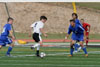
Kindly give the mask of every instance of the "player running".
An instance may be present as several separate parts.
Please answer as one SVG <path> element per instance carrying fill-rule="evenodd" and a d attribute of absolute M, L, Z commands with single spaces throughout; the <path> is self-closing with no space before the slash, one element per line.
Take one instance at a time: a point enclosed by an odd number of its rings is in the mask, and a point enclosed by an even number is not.
<path fill-rule="evenodd" d="M 33 31 L 33 35 L 32 36 L 36 43 L 35 45 L 31 46 L 31 49 L 37 48 L 36 55 L 38 57 L 40 57 L 39 53 L 40 47 L 41 45 L 42 47 L 43 42 L 42 41 L 41 34 L 43 34 L 46 38 L 47 36 L 47 35 L 44 31 L 43 29 L 44 25 L 44 24 L 47 20 L 47 17 L 43 16 L 41 16 L 40 19 L 40 21 L 34 23 L 29 27 L 31 27 Z"/>
<path fill-rule="evenodd" d="M 9 44 L 9 47 L 7 53 L 6 51 L 6 56 L 11 56 L 10 53 L 12 50 L 14 46 L 12 39 L 13 39 L 14 41 L 15 39 L 15 38 L 12 32 L 12 30 L 11 26 L 13 23 L 13 18 L 8 18 L 8 23 L 4 25 L 3 30 L 0 36 L 0 49 L 4 46 L 6 46 L 6 44 Z M 11 39 L 12 38 L 7 37 L 9 36 L 10 33 L 10 36 L 13 38 Z"/>
<path fill-rule="evenodd" d="M 85 36 L 86 34 L 86 46 L 88 46 L 89 35 L 90 29 L 90 24 L 84 22 L 84 19 L 81 19 L 81 21 L 82 25 L 86 32 Z"/>
<path fill-rule="evenodd" d="M 77 24 L 76 24 L 74 19 L 73 19 L 71 20 L 70 21 L 70 25 L 68 29 L 67 35 L 66 36 L 66 40 L 68 38 L 71 33 L 72 32 L 73 32 L 73 36 L 71 38 L 72 40 L 70 46 L 70 55 L 68 56 L 73 56 L 74 47 L 73 49 L 73 47 L 76 42 L 76 41 L 80 41 L 79 42 L 84 52 L 86 57 L 88 56 L 88 54 L 86 48 L 86 46 L 85 48 L 83 44 L 84 40 L 85 36 L 84 37 L 85 32 L 82 26 Z"/>

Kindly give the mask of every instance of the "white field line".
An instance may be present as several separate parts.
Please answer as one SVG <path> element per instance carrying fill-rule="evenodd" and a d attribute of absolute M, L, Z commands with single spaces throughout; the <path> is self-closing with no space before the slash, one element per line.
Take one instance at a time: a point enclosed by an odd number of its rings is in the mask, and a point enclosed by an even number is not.
<path fill-rule="evenodd" d="M 54 56 L 63 55 L 67 55 L 71 53 L 55 53 L 53 54 L 47 54 L 47 56 Z M 13 57 L 26 57 L 31 56 L 29 57 L 34 56 L 36 55 L 34 54 L 30 55 L 22 55 L 10 56 Z M 100 54 L 100 51 L 91 51 L 89 52 L 87 53 L 89 54 Z M 80 53 L 76 53 L 79 54 L 85 54 L 82 52 Z M 6 56 L 1 56 L 0 58 L 2 58 Z"/>
<path fill-rule="evenodd" d="M 71 44 L 69 43 L 42 43 L 45 45 L 50 45 L 50 47 L 55 46 L 59 46 L 57 47 L 62 46 L 69 46 Z M 30 45 L 34 45 L 36 43 L 27 43 L 29 44 L 24 44 L 20 45 L 22 44 L 16 45 L 15 43 L 16 46 L 29 47 Z M 100 45 L 100 43 L 89 43 L 89 45 Z M 85 43 L 84 42 L 84 44 L 85 44 Z"/>
<path fill-rule="evenodd" d="M 63 64 L 0 64 L 0 65 L 7 66 L 8 65 L 13 66 L 17 66 L 15 65 L 20 66 L 24 66 L 22 65 L 31 66 L 54 66 L 58 67 L 65 66 L 71 66 L 75 67 L 79 66 L 83 67 L 81 66 L 85 67 L 83 66 L 87 66 L 96 67 L 94 66 L 99 67 L 100 67 L 100 65 L 69 65 L 65 64 L 67 65 Z"/>
<path fill-rule="evenodd" d="M 29 62 L 27 63 L 32 62 L 52 62 L 55 60 L 51 61 L 53 60 L 44 61 L 32 60 L 23 60 L 25 61 L 21 60 L 0 60 L 2 62 Z M 70 60 L 63 60 L 62 62 L 58 61 L 55 61 L 55 62 L 59 63 L 66 62 L 75 62 L 79 61 L 81 64 L 81 62 L 85 62 L 94 63 L 94 59 L 93 61 L 85 61 L 73 60 L 68 61 Z M 96 63 L 100 63 L 100 62 L 96 62 Z"/>

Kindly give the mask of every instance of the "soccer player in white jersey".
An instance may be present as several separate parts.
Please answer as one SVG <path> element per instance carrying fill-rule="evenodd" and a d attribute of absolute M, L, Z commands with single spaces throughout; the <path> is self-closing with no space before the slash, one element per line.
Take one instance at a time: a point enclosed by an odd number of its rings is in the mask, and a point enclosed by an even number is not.
<path fill-rule="evenodd" d="M 44 24 L 47 20 L 47 17 L 43 16 L 41 16 L 40 19 L 41 20 L 34 23 L 29 27 L 31 27 L 33 31 L 33 35 L 32 36 L 34 40 L 36 43 L 35 45 L 31 46 L 31 49 L 33 49 L 37 48 L 36 55 L 38 57 L 40 57 L 39 53 L 40 47 L 41 46 L 43 45 L 42 38 L 41 39 L 41 34 L 43 34 L 46 38 L 47 36 L 47 35 L 44 31 L 43 29 L 44 25 Z"/>

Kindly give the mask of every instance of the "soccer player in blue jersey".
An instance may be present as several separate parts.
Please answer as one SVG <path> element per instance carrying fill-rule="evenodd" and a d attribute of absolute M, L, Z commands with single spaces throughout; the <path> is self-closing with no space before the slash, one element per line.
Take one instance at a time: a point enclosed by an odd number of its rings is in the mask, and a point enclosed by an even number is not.
<path fill-rule="evenodd" d="M 82 27 L 82 25 L 79 19 L 78 20 L 78 15 L 76 13 L 72 13 L 72 17 L 75 21 L 75 24 L 81 25 Z M 74 50 L 75 53 L 78 52 L 78 48 L 81 48 L 80 45 L 79 46 L 76 42 L 74 46 L 75 48 L 75 52 Z M 73 32 L 72 35 L 73 37 Z M 77 42 L 78 42 L 78 41 L 77 40 Z"/>
<path fill-rule="evenodd" d="M 82 25 L 79 19 L 78 20 L 78 15 L 76 13 L 72 13 L 72 17 L 75 21 L 75 23 L 82 26 Z"/>
<path fill-rule="evenodd" d="M 68 29 L 67 35 L 66 36 L 66 40 L 68 38 L 72 31 L 73 33 L 73 34 L 71 38 L 72 40 L 70 46 L 70 55 L 68 56 L 73 56 L 74 47 L 73 49 L 73 47 L 76 42 L 76 41 L 80 41 L 79 42 L 84 52 L 86 57 L 88 56 L 88 54 L 86 48 L 86 46 L 85 48 L 83 44 L 84 40 L 85 36 L 84 37 L 85 32 L 82 26 L 77 24 L 76 24 L 74 19 L 73 19 L 71 20 L 70 21 L 70 25 Z"/>
<path fill-rule="evenodd" d="M 12 39 L 14 40 L 15 38 L 12 32 L 12 29 L 11 26 L 13 24 L 13 18 L 8 18 L 8 23 L 4 25 L 3 30 L 0 36 L 0 50 L 3 46 L 6 46 L 6 44 L 9 44 L 10 46 L 9 46 L 8 51 L 6 52 L 6 56 L 11 56 L 10 53 L 12 51 L 12 48 L 14 47 L 13 41 L 12 41 Z M 10 33 L 11 38 L 8 37 Z M 11 38 L 12 38 L 12 39 Z"/>

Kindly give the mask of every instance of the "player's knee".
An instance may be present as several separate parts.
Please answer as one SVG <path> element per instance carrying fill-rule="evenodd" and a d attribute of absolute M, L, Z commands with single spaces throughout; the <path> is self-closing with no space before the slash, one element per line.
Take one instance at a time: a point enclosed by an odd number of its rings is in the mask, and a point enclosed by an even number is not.
<path fill-rule="evenodd" d="M 89 37 L 86 38 L 89 39 Z"/>
<path fill-rule="evenodd" d="M 85 46 L 82 44 L 79 45 L 83 48 Z"/>
<path fill-rule="evenodd" d="M 0 50 L 2 48 L 1 44 L 0 46 Z"/>
<path fill-rule="evenodd" d="M 10 45 L 13 47 L 16 45 L 12 44 Z"/>
<path fill-rule="evenodd" d="M 72 44 L 71 49 L 75 49 L 74 48 Z"/>
<path fill-rule="evenodd" d="M 39 45 L 43 45 L 42 41 L 38 42 L 41 44 Z"/>

